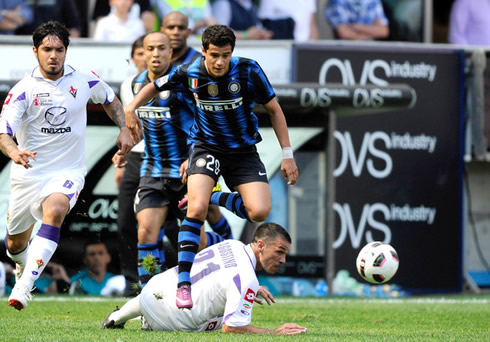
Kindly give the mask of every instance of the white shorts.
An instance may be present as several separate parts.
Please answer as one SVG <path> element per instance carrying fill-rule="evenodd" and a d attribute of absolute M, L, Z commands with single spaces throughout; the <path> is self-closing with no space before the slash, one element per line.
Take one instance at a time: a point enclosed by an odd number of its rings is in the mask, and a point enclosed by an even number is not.
<path fill-rule="evenodd" d="M 176 306 L 177 275 L 172 273 L 173 269 L 157 275 L 151 278 L 147 285 L 143 289 L 140 295 L 140 305 L 141 313 L 143 314 L 152 330 L 165 331 L 173 331 L 196 332 L 213 331 L 221 328 L 223 316 L 203 319 L 206 315 L 200 310 L 206 309 L 195 305 L 192 310 L 180 310 Z M 197 325 L 196 321 L 202 322 Z"/>
<path fill-rule="evenodd" d="M 16 235 L 25 232 L 34 222 L 42 220 L 42 202 L 45 198 L 54 193 L 63 193 L 70 199 L 70 210 L 73 208 L 84 185 L 84 177 L 82 172 L 71 172 L 69 173 L 63 173 L 46 175 L 35 178 L 30 178 L 20 181 L 12 181 L 8 212 L 7 217 L 7 230 L 9 235 Z"/>

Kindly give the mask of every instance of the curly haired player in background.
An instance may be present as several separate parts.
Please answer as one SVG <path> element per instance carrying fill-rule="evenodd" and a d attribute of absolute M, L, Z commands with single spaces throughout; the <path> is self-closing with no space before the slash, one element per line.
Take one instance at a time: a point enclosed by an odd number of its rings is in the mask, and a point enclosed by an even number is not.
<path fill-rule="evenodd" d="M 84 185 L 86 172 L 85 159 L 85 132 L 87 124 L 86 104 L 90 100 L 102 104 L 107 114 L 120 128 L 117 144 L 120 155 L 126 155 L 134 145 L 125 124 L 124 114 L 120 101 L 109 86 L 93 73 L 83 73 L 64 63 L 69 42 L 69 31 L 64 25 L 54 21 L 50 21 L 39 26 L 33 34 L 33 52 L 39 64 L 29 75 L 15 85 L 6 97 L 0 118 L 0 150 L 13 161 L 11 169 L 11 194 L 8 212 L 6 244 L 8 256 L 16 263 L 16 284 L 9 298 L 9 305 L 19 310 L 23 309 L 31 298 L 33 284 L 43 271 L 58 246 L 61 225 L 69 211 L 73 208 Z M 29 246 L 29 241 L 36 220 L 42 220 L 42 225 Z M 13 139 L 15 134 L 17 144 Z"/>

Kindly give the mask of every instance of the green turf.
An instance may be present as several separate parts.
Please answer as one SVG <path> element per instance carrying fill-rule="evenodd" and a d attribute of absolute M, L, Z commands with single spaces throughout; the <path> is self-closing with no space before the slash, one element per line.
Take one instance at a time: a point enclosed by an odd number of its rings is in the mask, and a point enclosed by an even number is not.
<path fill-rule="evenodd" d="M 141 331 L 139 321 L 129 321 L 124 330 L 102 330 L 99 325 L 115 307 L 124 303 L 123 299 L 87 297 L 70 297 L 66 296 L 52 297 L 36 295 L 27 308 L 19 312 L 7 306 L 7 297 L 1 297 L 0 314 L 0 341 L 156 341 L 262 341 L 280 340 L 295 341 L 482 341 L 490 341 L 490 295 L 474 296 L 417 297 L 401 299 L 319 298 L 277 297 L 277 303 L 272 306 L 255 305 L 252 324 L 261 327 L 274 328 L 285 322 L 295 322 L 308 328 L 307 333 L 299 336 L 237 335 L 225 335 L 219 331 L 210 333 L 176 333 L 149 331 Z"/>

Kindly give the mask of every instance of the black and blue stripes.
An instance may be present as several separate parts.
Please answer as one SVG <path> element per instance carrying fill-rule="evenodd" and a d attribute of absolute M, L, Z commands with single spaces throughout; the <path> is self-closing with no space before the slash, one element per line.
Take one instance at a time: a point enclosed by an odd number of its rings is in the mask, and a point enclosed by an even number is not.
<path fill-rule="evenodd" d="M 170 89 L 185 92 L 190 92 L 189 96 L 195 100 L 195 122 L 190 131 L 190 141 L 195 142 L 202 142 L 218 150 L 226 150 L 251 146 L 261 141 L 261 137 L 258 131 L 258 119 L 252 111 L 254 103 L 264 104 L 270 101 L 275 95 L 272 87 L 264 72 L 255 61 L 240 57 L 232 57 L 230 63 L 230 70 L 225 76 L 215 79 L 208 74 L 205 67 L 203 58 L 197 59 L 189 64 L 180 66 L 170 74 L 168 82 L 161 85 L 158 89 L 162 91 Z"/>
<path fill-rule="evenodd" d="M 181 164 L 188 156 L 188 133 L 194 121 L 192 110 L 192 102 L 181 94 L 172 91 L 170 92 L 166 91 L 161 93 L 145 105 L 139 108 L 137 112 L 143 127 L 143 137 L 145 141 L 145 151 L 140 172 L 140 176 L 179 178 L 179 169 Z M 150 82 L 146 70 L 135 77 L 132 86 L 133 91 L 137 91 Z"/>

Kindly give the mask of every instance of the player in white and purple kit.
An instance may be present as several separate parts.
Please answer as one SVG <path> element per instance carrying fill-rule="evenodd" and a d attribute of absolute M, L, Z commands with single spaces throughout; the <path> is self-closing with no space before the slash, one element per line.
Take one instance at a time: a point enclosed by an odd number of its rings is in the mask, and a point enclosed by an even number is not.
<path fill-rule="evenodd" d="M 102 328 L 123 328 L 126 321 L 143 314 L 152 330 L 193 332 L 212 331 L 222 328 L 223 332 L 274 334 L 297 334 L 306 332 L 306 328 L 293 323 L 286 323 L 274 330 L 251 326 L 253 301 L 262 302 L 255 297 L 260 294 L 269 304 L 275 300 L 267 290 L 260 288 L 255 272 L 262 269 L 271 274 L 276 272 L 285 262 L 291 241 L 289 234 L 283 227 L 274 223 L 263 223 L 255 230 L 251 243 L 247 245 L 235 240 L 226 240 L 203 250 L 197 254 L 191 272 L 194 301 L 193 310 L 179 310 L 175 305 L 176 296 L 175 289 L 178 279 L 178 275 L 176 267 L 153 277 L 145 287 L 140 295 L 130 300 L 119 310 L 112 312 L 102 324 Z"/>
<path fill-rule="evenodd" d="M 16 263 L 16 284 L 9 298 L 9 305 L 19 310 L 27 306 L 34 281 L 39 277 L 57 248 L 61 226 L 65 217 L 75 204 L 84 184 L 84 177 L 86 173 L 85 158 L 85 134 L 87 122 L 86 104 L 89 100 L 102 104 L 106 112 L 120 128 L 117 144 L 121 155 L 127 154 L 133 145 L 125 122 L 121 104 L 110 87 L 93 73 L 83 73 L 64 63 L 69 42 L 69 33 L 65 26 L 57 22 L 51 21 L 39 26 L 33 34 L 34 54 L 39 64 L 30 74 L 14 86 L 5 100 L 0 118 L 0 150 L 13 161 L 11 168 L 11 192 L 7 220 L 7 234 L 5 241 L 8 256 Z M 34 224 L 38 220 L 43 222 L 37 234 L 28 246 Z"/>

